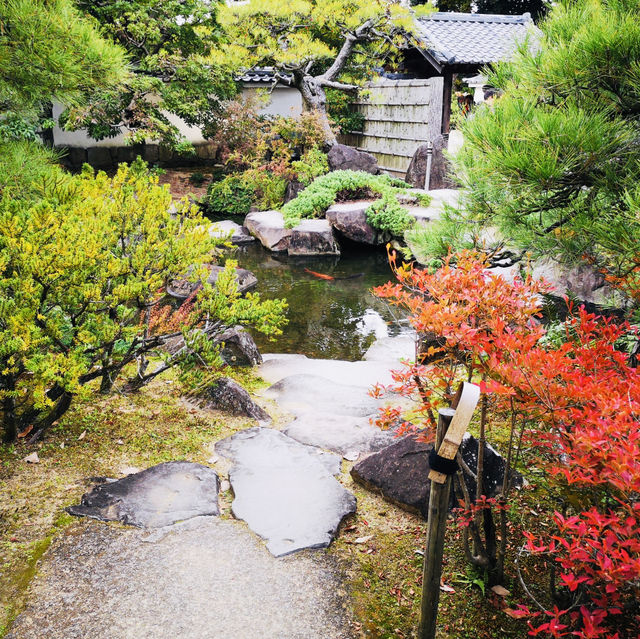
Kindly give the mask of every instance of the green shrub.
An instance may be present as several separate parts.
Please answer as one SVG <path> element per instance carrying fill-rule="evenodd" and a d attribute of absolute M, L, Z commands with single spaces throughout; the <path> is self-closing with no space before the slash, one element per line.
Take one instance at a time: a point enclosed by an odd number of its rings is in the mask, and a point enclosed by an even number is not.
<path fill-rule="evenodd" d="M 327 89 L 326 92 L 328 113 L 332 123 L 338 128 L 341 134 L 348 134 L 352 132 L 359 132 L 363 130 L 365 119 L 364 115 L 353 108 L 354 96 L 339 90 L 331 89 Z"/>
<path fill-rule="evenodd" d="M 368 173 L 347 170 L 332 172 L 318 178 L 295 199 L 285 205 L 282 209 L 286 227 L 292 228 L 304 218 L 322 217 L 327 209 L 335 202 L 339 194 L 343 197 L 348 197 L 349 193 L 355 194 L 353 200 L 362 196 L 363 191 L 380 197 L 367 211 L 367 221 L 375 228 L 382 231 L 388 231 L 396 235 L 400 235 L 413 224 L 413 219 L 405 208 L 399 205 L 396 196 L 410 187 L 404 182 L 385 175 L 372 175 Z"/>
<path fill-rule="evenodd" d="M 241 174 L 243 182 L 246 187 L 253 189 L 253 204 L 262 210 L 279 209 L 283 204 L 287 184 L 287 180 L 283 177 L 275 173 L 269 171 L 257 169 L 250 169 Z"/>
<path fill-rule="evenodd" d="M 189 182 L 195 186 L 199 186 L 203 184 L 206 178 L 204 174 L 201 172 L 197 171 L 192 173 L 189 177 Z"/>
<path fill-rule="evenodd" d="M 309 186 L 315 179 L 329 172 L 329 168 L 327 155 L 317 147 L 313 147 L 302 155 L 301 160 L 292 162 L 291 167 L 295 175 L 295 179 L 305 186 Z"/>
<path fill-rule="evenodd" d="M 390 232 L 393 236 L 400 236 L 414 224 L 414 218 L 408 213 L 407 209 L 401 206 L 393 196 L 391 199 L 382 198 L 373 203 L 367 211 L 367 220 L 370 225 L 378 230 Z"/>
<path fill-rule="evenodd" d="M 246 182 L 242 174 L 232 174 L 217 182 L 213 182 L 209 187 L 204 202 L 205 207 L 210 214 L 225 215 L 245 215 L 250 211 L 255 195 L 255 188 Z"/>

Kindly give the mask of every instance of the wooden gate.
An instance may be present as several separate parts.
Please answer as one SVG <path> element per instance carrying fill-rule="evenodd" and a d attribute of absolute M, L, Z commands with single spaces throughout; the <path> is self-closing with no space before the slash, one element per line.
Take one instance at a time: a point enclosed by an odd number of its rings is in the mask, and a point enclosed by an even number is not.
<path fill-rule="evenodd" d="M 399 177 L 404 177 L 412 157 L 419 146 L 426 143 L 430 144 L 435 137 L 441 133 L 443 84 L 442 76 L 429 79 L 407 80 L 392 80 L 384 79 L 368 84 L 355 103 L 355 108 L 364 115 L 364 127 L 362 132 L 354 132 L 341 136 L 341 142 L 373 154 L 377 159 L 380 167 Z"/>

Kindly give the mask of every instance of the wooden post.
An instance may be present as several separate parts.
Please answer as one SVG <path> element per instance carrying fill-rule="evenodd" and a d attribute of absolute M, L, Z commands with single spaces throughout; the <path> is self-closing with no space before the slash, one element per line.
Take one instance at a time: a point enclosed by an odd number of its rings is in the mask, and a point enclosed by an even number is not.
<path fill-rule="evenodd" d="M 429 476 L 431 483 L 430 489 L 426 544 L 424 557 L 421 611 L 418 639 L 435 639 L 445 534 L 449 507 L 449 497 L 453 477 L 431 469 Z M 455 458 L 480 397 L 480 387 L 464 381 L 460 386 L 452 404 L 452 408 L 439 410 L 436 434 L 435 449 L 440 457 L 451 460 Z"/>
<path fill-rule="evenodd" d="M 431 482 L 429 502 L 426 545 L 424 558 L 421 615 L 418 635 L 418 639 L 435 639 L 437 615 L 439 600 L 445 532 L 448 510 L 451 479 L 447 478 L 443 483 Z M 439 409 L 438 423 L 436 434 L 436 447 L 438 451 L 455 412 L 455 409 Z"/>

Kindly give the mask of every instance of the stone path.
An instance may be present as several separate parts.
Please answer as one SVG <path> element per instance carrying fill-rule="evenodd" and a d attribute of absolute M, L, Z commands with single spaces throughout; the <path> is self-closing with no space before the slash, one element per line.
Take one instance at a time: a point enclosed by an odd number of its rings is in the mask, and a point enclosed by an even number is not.
<path fill-rule="evenodd" d="M 106 520 L 119 520 L 141 528 L 121 528 L 87 521 L 77 524 L 52 546 L 32 587 L 30 606 L 18 617 L 8 637 L 12 639 L 50 638 L 133 639 L 231 639 L 348 639 L 353 636 L 340 574 L 326 553 L 296 553 L 303 549 L 328 547 L 344 518 L 356 510 L 356 499 L 336 478 L 341 472 L 342 455 L 350 460 L 385 447 L 392 438 L 368 423 L 382 401 L 368 396 L 369 387 L 376 382 L 390 383 L 389 371 L 401 356 L 411 357 L 407 336 L 383 340 L 370 350 L 367 361 L 344 362 L 283 355 L 266 356 L 258 372 L 273 385 L 265 393 L 293 415 L 284 432 L 264 427 L 247 429 L 217 443 L 216 452 L 232 461 L 229 478 L 234 491 L 232 514 L 246 522 L 222 520 L 217 515 L 218 476 L 212 469 L 186 462 L 165 463 L 115 482 L 103 483 L 83 497 L 82 505 L 70 508 L 71 513 Z"/>
<path fill-rule="evenodd" d="M 307 548 L 323 548 L 329 546 L 342 520 L 356 511 L 356 498 L 333 477 L 340 473 L 340 457 L 302 444 L 280 432 L 269 428 L 252 428 L 238 433 L 218 443 L 215 450 L 234 461 L 234 465 L 228 474 L 235 497 L 231 508 L 234 517 L 246 521 L 251 529 L 267 541 L 267 548 L 276 558 Z"/>
<path fill-rule="evenodd" d="M 52 548 L 31 592 L 31 605 L 17 619 L 7 639 L 350 639 L 349 618 L 338 572 L 327 554 L 296 555 L 282 559 L 273 558 L 258 539 L 240 523 L 205 517 L 151 533 L 136 529 L 120 529 L 94 522 L 76 527 Z"/>

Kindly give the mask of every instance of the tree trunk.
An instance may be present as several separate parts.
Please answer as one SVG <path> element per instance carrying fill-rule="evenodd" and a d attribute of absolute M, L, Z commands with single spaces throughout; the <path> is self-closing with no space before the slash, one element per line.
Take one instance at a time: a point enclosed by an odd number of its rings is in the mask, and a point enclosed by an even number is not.
<path fill-rule="evenodd" d="M 294 85 L 301 93 L 303 105 L 303 111 L 316 114 L 321 124 L 325 134 L 325 144 L 330 147 L 338 143 L 335 134 L 332 129 L 327 111 L 326 100 L 326 93 L 324 89 L 316 80 L 313 76 L 307 75 L 302 75 L 294 78 Z"/>

